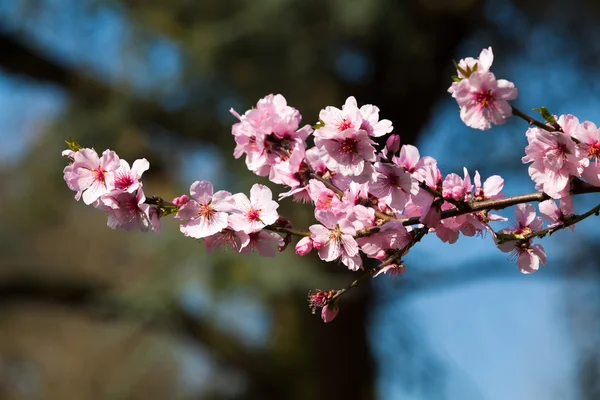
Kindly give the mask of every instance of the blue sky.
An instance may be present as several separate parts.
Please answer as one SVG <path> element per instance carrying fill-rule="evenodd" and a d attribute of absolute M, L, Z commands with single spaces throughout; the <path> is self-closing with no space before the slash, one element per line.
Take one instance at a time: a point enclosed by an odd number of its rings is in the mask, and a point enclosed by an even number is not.
<path fill-rule="evenodd" d="M 547 269 L 569 268 L 568 259 L 563 257 L 563 242 L 574 242 L 585 232 L 597 236 L 594 221 L 585 221 L 574 234 L 562 232 L 542 242 L 549 254 L 549 265 L 532 277 L 520 274 L 516 265 L 494 247 L 490 239 L 462 239 L 455 245 L 442 244 L 433 237 L 427 237 L 406 259 L 409 270 L 441 270 L 491 265 L 509 271 L 502 279 L 483 280 L 401 296 L 383 304 L 372 312 L 371 342 L 380 359 L 381 372 L 378 387 L 382 399 L 428 399 L 430 395 L 418 389 L 408 391 L 398 375 L 408 375 L 413 366 L 403 363 L 404 354 L 393 346 L 395 332 L 408 329 L 415 338 L 415 346 L 422 346 L 441 368 L 445 384 L 440 390 L 449 399 L 568 399 L 576 397 L 576 355 L 570 330 L 565 319 L 564 296 L 568 287 L 559 279 L 543 277 Z M 56 0 L 48 2 L 72 14 L 41 15 L 35 23 L 20 28 L 8 23 L 16 10 L 6 2 L 0 3 L 0 24 L 34 38 L 38 45 L 61 62 L 84 66 L 109 82 L 132 81 L 137 91 L 154 90 L 164 82 L 177 80 L 181 56 L 175 45 L 158 36 L 145 54 L 148 64 L 124 55 L 121 44 L 128 31 L 128 21 L 119 9 L 99 7 L 91 17 L 75 0 Z M 584 119 L 600 122 L 598 80 L 585 79 L 578 70 L 577 53 L 554 32 L 541 28 L 521 40 L 532 42 L 525 54 L 496 54 L 496 75 L 514 81 L 521 92 L 517 105 L 524 110 L 544 105 L 557 114 L 572 112 Z M 476 168 L 484 175 L 502 174 L 507 182 L 505 191 L 508 195 L 534 191 L 520 160 L 525 143 L 525 123 L 516 120 L 489 132 L 472 131 L 460 122 L 457 106 L 450 98 L 435 106 L 434 118 L 424 130 L 419 148 L 422 154 L 436 157 L 443 173 L 460 172 L 465 164 L 473 174 Z M 14 162 L 47 120 L 59 115 L 68 101 L 60 89 L 31 82 L 0 72 L 0 110 L 1 132 L 0 163 Z M 232 305 L 221 305 L 219 317 L 224 326 L 246 314 L 265 323 L 241 325 L 254 343 L 259 343 L 268 319 L 257 305 L 248 302 L 242 293 L 237 304 L 246 303 L 248 307 L 231 315 Z M 211 150 L 191 150 L 192 160 L 184 171 L 183 180 L 191 180 L 190 171 L 204 170 L 206 180 L 218 175 L 220 160 Z M 501 25 L 511 24 L 517 33 L 524 20 L 508 3 L 502 12 L 490 13 L 490 19 Z M 205 312 L 207 299 L 193 284 L 183 295 L 184 303 L 198 312 Z M 384 278 L 376 282 L 376 288 L 388 298 L 402 288 L 403 277 L 395 281 Z M 455 57 L 475 56 L 488 44 L 473 37 Z M 195 358 L 187 361 L 190 371 L 201 373 L 206 366 Z M 136 75 L 128 77 L 124 63 L 137 63 Z M 368 68 L 357 54 L 349 51 L 343 55 L 357 61 L 361 68 Z M 593 200 L 588 198 L 577 201 L 584 210 Z M 359 70 L 345 79 L 354 79 L 361 74 Z M 85 26 L 102 26 L 102 29 L 86 30 Z M 544 39 L 544 48 L 534 45 Z M 165 89 L 165 99 L 174 96 Z M 89 52 L 90 47 L 101 51 Z"/>

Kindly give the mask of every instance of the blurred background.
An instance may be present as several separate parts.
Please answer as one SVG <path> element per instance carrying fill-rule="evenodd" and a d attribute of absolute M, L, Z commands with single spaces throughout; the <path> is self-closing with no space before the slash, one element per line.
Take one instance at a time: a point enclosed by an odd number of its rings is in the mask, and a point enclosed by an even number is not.
<path fill-rule="evenodd" d="M 544 241 L 549 265 L 527 277 L 489 240 L 461 238 L 456 245 L 444 245 L 428 236 L 406 257 L 408 272 L 396 280 L 383 276 L 343 297 L 339 317 L 327 326 L 307 308 L 308 290 L 346 287 L 355 277 L 341 266 L 321 263 L 316 256 L 296 257 L 292 247 L 272 260 L 219 251 L 209 257 L 198 242 L 181 237 L 174 221 L 164 221 L 160 235 L 109 230 L 103 214 L 75 200 L 62 179 L 64 139 L 71 137 L 85 146 L 114 149 L 124 159 L 148 158 L 152 167 L 144 176 L 144 192 L 170 198 L 188 192 L 191 181 L 208 179 L 219 189 L 247 192 L 254 182 L 268 183 L 247 171 L 242 160 L 233 160 L 230 106 L 242 113 L 268 93 L 281 93 L 304 115 L 304 123 L 315 124 L 320 109 L 327 105 L 341 106 L 348 95 L 380 107 L 381 117 L 391 119 L 403 142 L 418 145 L 422 155 L 435 156 L 443 173 L 479 170 L 483 177 L 502 174 L 507 195 L 531 192 L 534 187 L 520 161 L 526 143 L 524 122 L 512 119 L 504 126 L 480 133 L 461 124 L 456 103 L 445 93 L 454 73 L 451 62 L 493 46 L 495 76 L 514 81 L 521 94 L 515 105 L 524 110 L 546 105 L 554 114 L 570 113 L 600 123 L 600 5 L 594 0 L 343 0 L 227 0 L 0 0 L 0 399 L 445 399 L 600 399 L 600 276 L 598 219 L 587 219 L 574 232 L 562 231 Z M 312 222 L 310 209 L 283 201 L 280 210 L 298 227 Z M 576 208 L 582 212 L 599 200 L 593 194 L 577 198 Z"/>

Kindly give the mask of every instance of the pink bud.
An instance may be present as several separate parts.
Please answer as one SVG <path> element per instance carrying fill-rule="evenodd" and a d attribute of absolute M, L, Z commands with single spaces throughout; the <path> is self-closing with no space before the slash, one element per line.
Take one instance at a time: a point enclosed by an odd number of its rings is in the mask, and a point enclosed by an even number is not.
<path fill-rule="evenodd" d="M 172 202 L 175 206 L 180 207 L 187 203 L 189 201 L 189 197 L 188 196 L 184 194 L 184 195 L 174 198 Z"/>
<path fill-rule="evenodd" d="M 333 321 L 337 315 L 339 311 L 339 307 L 336 305 L 330 304 L 326 304 L 322 309 L 321 316 L 322 320 L 326 323 Z"/>
<path fill-rule="evenodd" d="M 386 147 L 387 149 L 389 154 L 393 154 L 397 153 L 400 149 L 400 136 L 396 134 L 391 134 L 386 141 Z"/>
<path fill-rule="evenodd" d="M 311 251 L 313 247 L 313 243 L 310 237 L 303 237 L 297 244 L 295 250 L 296 254 L 303 256 L 307 254 Z"/>

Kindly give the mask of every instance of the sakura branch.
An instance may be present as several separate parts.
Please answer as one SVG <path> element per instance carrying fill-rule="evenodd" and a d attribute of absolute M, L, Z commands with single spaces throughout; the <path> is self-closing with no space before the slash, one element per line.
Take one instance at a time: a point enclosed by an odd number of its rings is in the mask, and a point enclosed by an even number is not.
<path fill-rule="evenodd" d="M 346 288 L 309 292 L 309 304 L 314 314 L 319 309 L 324 322 L 330 322 L 338 315 L 341 296 L 371 277 L 399 275 L 406 271 L 406 254 L 427 234 L 434 233 L 443 242 L 454 243 L 462 236 L 490 236 L 501 251 L 508 252 L 523 273 L 533 273 L 546 263 L 546 255 L 542 246 L 535 241 L 599 213 L 600 205 L 582 214 L 575 214 L 571 196 L 600 191 L 600 130 L 590 121 L 581 122 L 573 115 L 554 116 L 543 107 L 537 108 L 545 122 L 538 121 L 508 103 L 519 96 L 513 83 L 496 77 L 491 71 L 493 60 L 492 48 L 483 49 L 478 58 L 465 58 L 456 63 L 457 73 L 448 91 L 458 102 L 460 119 L 469 127 L 485 131 L 515 114 L 529 124 L 525 134 L 528 141 L 522 158 L 537 192 L 509 197 L 503 196 L 504 179 L 496 174 L 484 180 L 476 170 L 473 176 L 464 168 L 461 174 L 442 174 L 434 157 L 422 156 L 415 146 L 401 143 L 389 120 L 379 118 L 379 109 L 372 104 L 359 107 L 355 97 L 349 97 L 341 108 L 327 106 L 319 112 L 317 125 L 301 125 L 301 114 L 280 95 L 268 95 L 243 114 L 230 110 L 238 120 L 231 129 L 235 144 L 233 154 L 236 159 L 243 157 L 248 170 L 286 189 L 275 201 L 271 189 L 259 182 L 250 187 L 249 195 L 218 190 L 208 181 L 192 182 L 189 192 L 169 201 L 157 196 L 145 197 L 141 176 L 150 166 L 144 158 L 130 164 L 109 149 L 100 154 L 71 140 L 63 154 L 70 161 L 64 170 L 64 180 L 75 193 L 75 199 L 107 213 L 109 228 L 159 232 L 161 220 L 170 216 L 179 221 L 182 235 L 202 241 L 209 252 L 226 246 L 242 254 L 254 252 L 266 257 L 274 257 L 278 251 L 284 251 L 297 235 L 295 251 L 300 257 L 314 252 L 324 262 L 338 262 L 359 275 Z M 279 214 L 279 200 L 290 198 L 314 209 L 315 223 L 302 230 Z M 515 205 L 515 220 L 509 226 L 496 231 L 491 224 L 508 220 L 493 212 Z M 386 137 L 385 144 L 381 147 L 375 139 Z M 535 203 L 548 225 L 536 213 Z"/>

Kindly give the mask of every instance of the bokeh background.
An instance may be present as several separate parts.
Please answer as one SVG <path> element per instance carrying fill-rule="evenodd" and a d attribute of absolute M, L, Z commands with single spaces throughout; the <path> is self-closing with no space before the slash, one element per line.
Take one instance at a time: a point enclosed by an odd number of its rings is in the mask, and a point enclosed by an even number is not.
<path fill-rule="evenodd" d="M 554 114 L 570 113 L 600 123 L 600 6 L 595 0 L 339 0 L 323 1 L 307 0 L 0 0 L 0 399 L 422 399 L 599 399 L 600 393 L 600 287 L 597 218 L 578 224 L 576 232 L 562 231 L 544 241 L 549 265 L 527 277 L 489 240 L 463 238 L 455 245 L 444 245 L 428 236 L 406 258 L 408 273 L 394 281 L 383 276 L 343 297 L 339 317 L 327 326 L 309 312 L 305 298 L 308 290 L 346 287 L 355 277 L 340 265 L 328 265 L 311 256 L 295 257 L 291 249 L 272 260 L 223 252 L 207 255 L 200 244 L 181 236 L 174 221 L 165 221 L 160 235 L 109 230 L 103 214 L 75 201 L 62 179 L 64 138 L 101 150 L 109 147 L 126 159 L 148 158 L 152 169 L 144 175 L 145 192 L 170 198 L 188 191 L 191 181 L 209 179 L 220 189 L 246 192 L 257 179 L 233 158 L 230 106 L 243 113 L 267 93 L 282 93 L 313 125 L 322 106 L 341 105 L 349 94 L 380 107 L 382 117 L 391 119 L 403 142 L 418 145 L 422 154 L 436 157 L 444 173 L 479 170 L 483 176 L 503 174 L 508 195 L 534 191 L 521 158 L 525 144 L 525 124 L 518 119 L 487 132 L 471 130 L 460 122 L 457 106 L 446 92 L 453 71 L 451 60 L 478 55 L 482 47 L 494 46 L 496 75 L 514 81 L 521 94 L 515 105 L 524 110 L 546 105 Z M 311 223 L 310 209 L 283 202 L 280 211 L 300 227 Z M 576 199 L 579 211 L 595 205 L 598 196 L 588 195 Z"/>

